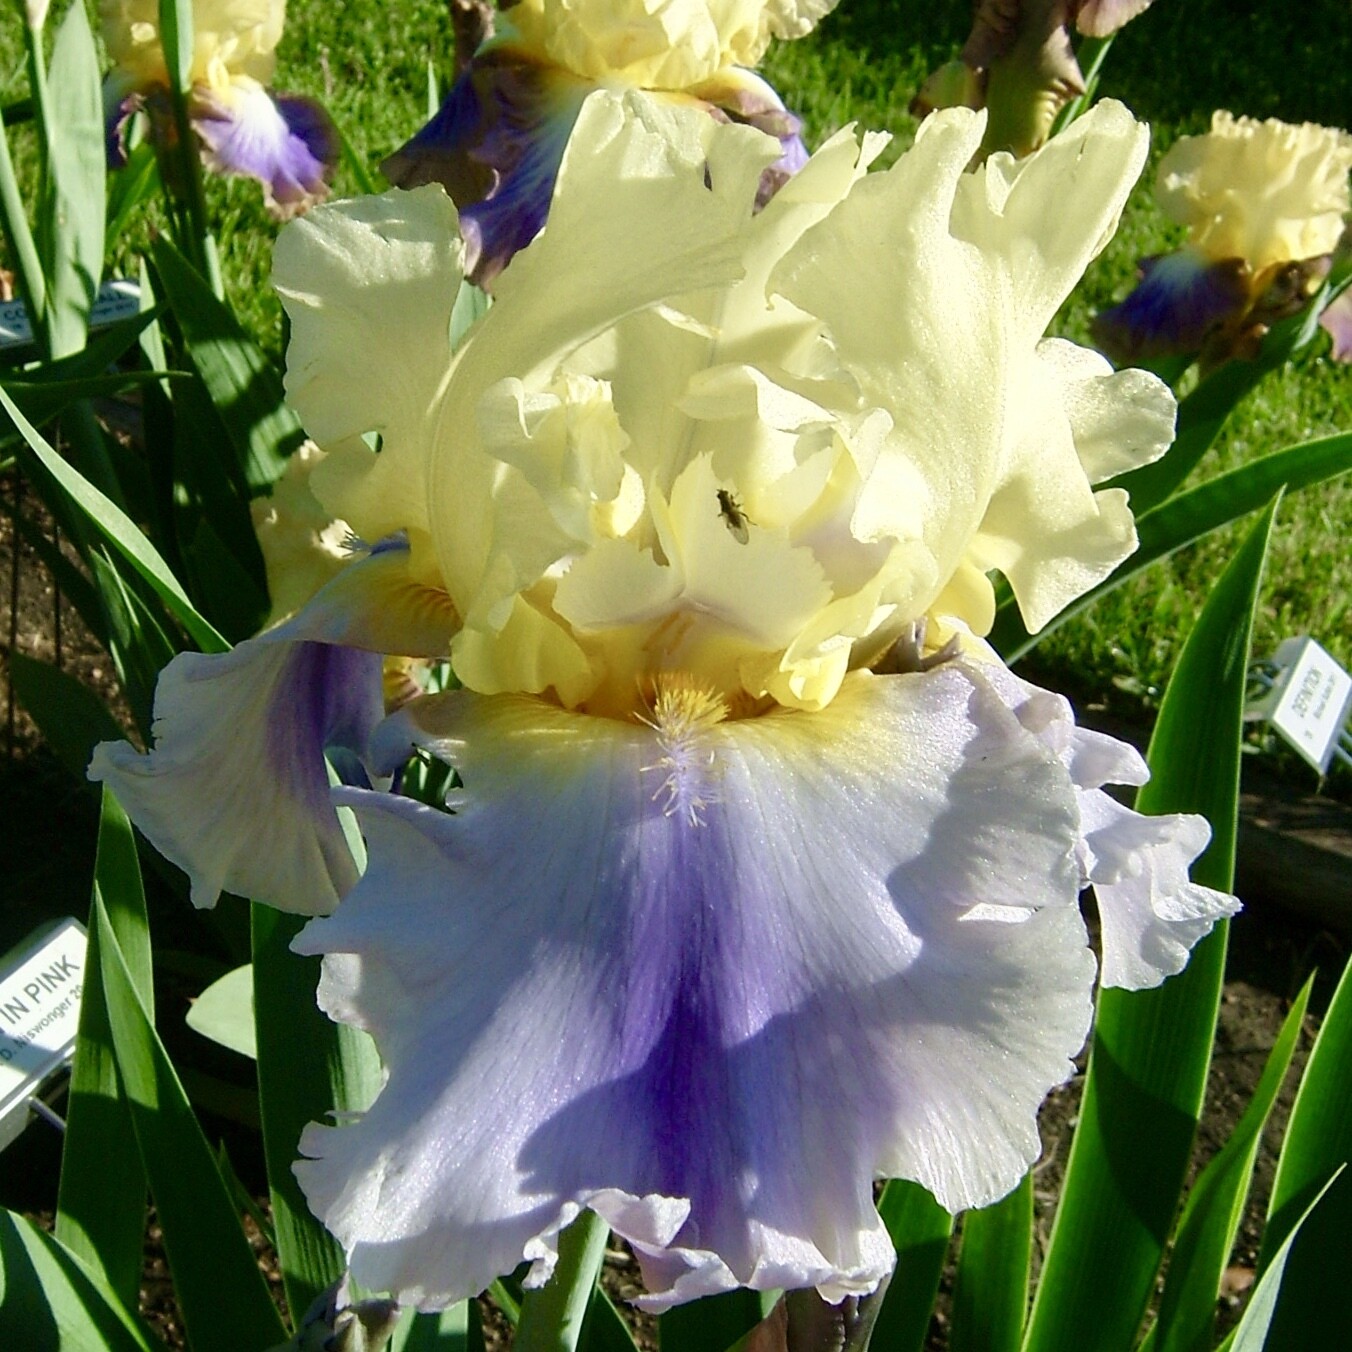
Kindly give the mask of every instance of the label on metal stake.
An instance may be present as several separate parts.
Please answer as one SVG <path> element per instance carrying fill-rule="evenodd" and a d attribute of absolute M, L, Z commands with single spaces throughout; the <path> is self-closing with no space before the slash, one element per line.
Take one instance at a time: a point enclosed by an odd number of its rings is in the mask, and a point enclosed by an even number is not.
<path fill-rule="evenodd" d="M 0 1148 L 12 1141 L 28 1122 L 27 1099 L 38 1091 L 44 1081 L 66 1062 L 73 1050 L 78 1027 L 86 954 L 86 931 L 78 921 L 67 919 L 17 956 L 0 971 Z"/>

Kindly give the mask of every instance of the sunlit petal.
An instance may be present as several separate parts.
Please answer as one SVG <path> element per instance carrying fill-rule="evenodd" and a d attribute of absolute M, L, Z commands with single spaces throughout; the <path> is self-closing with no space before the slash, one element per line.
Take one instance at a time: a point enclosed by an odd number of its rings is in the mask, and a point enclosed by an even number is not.
<path fill-rule="evenodd" d="M 637 1247 L 657 1307 L 731 1285 L 818 1286 L 831 1298 L 872 1288 L 892 1259 L 870 1192 L 875 1175 L 915 1177 L 951 1208 L 985 1204 L 1009 1189 L 1038 1152 L 1035 1105 L 1064 1076 L 1087 1028 L 1092 967 L 1076 907 L 1074 796 L 1061 761 L 1013 718 L 979 672 L 951 666 L 923 676 L 851 677 L 827 710 L 673 728 L 591 719 L 524 698 L 457 695 L 410 704 L 379 734 L 377 752 L 393 760 L 413 737 L 454 760 L 464 781 L 450 816 L 387 796 L 344 792 L 368 839 L 369 870 L 332 919 L 308 928 L 297 947 L 327 955 L 320 999 L 334 1016 L 371 1029 L 383 1051 L 389 1082 L 357 1124 L 308 1130 L 299 1174 L 316 1211 L 346 1244 L 358 1280 L 434 1306 L 474 1291 L 533 1251 L 546 1260 L 557 1226 L 579 1205 L 593 1205 Z"/>
<path fill-rule="evenodd" d="M 369 540 L 426 525 L 427 512 L 418 462 L 433 414 L 432 403 L 450 362 L 450 319 L 461 277 L 461 249 L 455 207 L 438 186 L 340 202 L 313 212 L 280 234 L 274 257 L 273 279 L 292 324 L 286 379 L 287 394 L 310 435 L 331 455 L 311 485 L 326 507 Z M 363 433 L 381 437 L 379 456 L 362 441 Z"/>
<path fill-rule="evenodd" d="M 1137 990 L 1157 985 L 1186 966 L 1190 949 L 1222 919 L 1236 914 L 1241 907 L 1236 897 L 1189 881 L 1188 869 L 1210 840 L 1210 829 L 1204 818 L 1186 813 L 1145 816 L 1123 806 L 1103 791 L 1103 785 L 1141 785 L 1149 779 L 1149 769 L 1136 749 L 1109 736 L 1075 726 L 1067 700 L 1021 681 L 1003 668 L 992 668 L 986 675 L 1024 725 L 1062 758 L 1075 784 L 1080 816 L 1078 851 L 1083 882 L 1093 887 L 1100 914 L 1102 946 L 1101 984 Z"/>

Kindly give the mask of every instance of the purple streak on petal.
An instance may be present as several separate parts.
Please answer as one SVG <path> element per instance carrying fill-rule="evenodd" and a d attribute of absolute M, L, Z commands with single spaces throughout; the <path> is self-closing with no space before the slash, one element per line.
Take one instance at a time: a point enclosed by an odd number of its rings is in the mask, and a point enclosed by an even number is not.
<path fill-rule="evenodd" d="M 222 654 L 181 653 L 164 669 L 155 693 L 154 749 L 143 755 L 126 743 L 105 743 L 96 749 L 89 774 L 113 786 L 134 822 L 163 854 L 190 874 L 194 904 L 210 907 L 223 889 L 293 911 L 315 914 L 330 910 L 357 879 L 357 871 L 331 800 L 324 751 L 333 745 L 359 757 L 383 710 L 380 656 L 312 642 L 288 642 L 284 631 L 274 630 Z"/>
<path fill-rule="evenodd" d="M 922 676 L 854 677 L 827 711 L 720 725 L 680 763 L 682 802 L 702 801 L 696 817 L 668 810 L 654 734 L 511 697 L 445 696 L 440 747 L 453 748 L 465 784 L 451 817 L 391 796 L 342 792 L 368 838 L 368 872 L 332 918 L 306 929 L 296 949 L 326 955 L 320 1002 L 335 1017 L 373 1031 L 390 1076 L 371 1110 L 353 1126 L 308 1129 L 297 1171 L 315 1210 L 346 1245 L 359 1280 L 433 1306 L 478 1288 L 540 1246 L 572 1205 L 594 1205 L 637 1247 L 660 1306 L 733 1285 L 819 1287 L 831 1299 L 870 1288 L 892 1261 L 871 1201 L 875 1175 L 918 1177 L 951 1207 L 988 1203 L 1014 1183 L 1038 1150 L 1034 1114 L 1043 1092 L 1066 1075 L 1088 1023 L 1093 964 L 1076 907 L 1075 794 L 1063 767 L 973 673 L 951 666 Z M 394 718 L 407 733 L 421 716 L 411 705 Z"/>
<path fill-rule="evenodd" d="M 293 137 L 303 143 L 325 181 L 331 175 L 341 156 L 341 141 L 336 127 L 324 106 L 315 100 L 304 96 L 274 92 L 271 97 Z"/>
<path fill-rule="evenodd" d="M 260 87 L 232 90 L 229 96 L 218 98 L 198 87 L 193 93 L 192 122 L 201 139 L 207 164 L 219 172 L 247 175 L 263 183 L 270 211 L 286 219 L 328 196 L 329 178 L 337 161 L 338 137 L 327 115 L 317 103 L 291 95 L 274 98 Z"/>
<path fill-rule="evenodd" d="M 1122 303 L 1098 314 L 1091 328 L 1097 345 L 1119 365 L 1170 355 L 1184 355 L 1198 352 L 1212 333 L 1242 316 L 1250 301 L 1248 271 L 1242 259 L 1229 259 L 1210 262 L 1188 249 L 1141 260 L 1141 281 Z"/>
<path fill-rule="evenodd" d="M 381 697 L 382 657 L 378 654 L 322 643 L 302 642 L 295 644 L 286 671 L 273 692 L 267 715 L 269 728 L 268 753 L 274 775 L 296 786 L 296 791 L 319 816 L 330 808 L 330 786 L 324 766 L 325 754 L 331 747 L 351 754 L 344 763 L 361 762 L 370 734 L 384 713 Z M 363 784 L 364 777 L 350 781 Z"/>
<path fill-rule="evenodd" d="M 439 111 L 420 131 L 381 165 L 382 171 L 395 186 L 410 188 L 433 182 L 440 183 L 459 207 L 471 281 L 486 287 L 517 251 L 531 242 L 545 222 L 563 152 L 589 84 L 504 45 L 480 53 L 455 83 Z"/>

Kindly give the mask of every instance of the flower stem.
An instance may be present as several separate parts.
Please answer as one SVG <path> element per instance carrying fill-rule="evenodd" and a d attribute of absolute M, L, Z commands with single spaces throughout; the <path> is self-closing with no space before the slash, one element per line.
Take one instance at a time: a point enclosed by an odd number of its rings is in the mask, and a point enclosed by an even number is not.
<path fill-rule="evenodd" d="M 559 1256 L 554 1274 L 545 1286 L 526 1293 L 514 1344 L 514 1352 L 574 1352 L 604 1255 L 609 1228 L 594 1212 L 585 1211 L 559 1236 Z"/>

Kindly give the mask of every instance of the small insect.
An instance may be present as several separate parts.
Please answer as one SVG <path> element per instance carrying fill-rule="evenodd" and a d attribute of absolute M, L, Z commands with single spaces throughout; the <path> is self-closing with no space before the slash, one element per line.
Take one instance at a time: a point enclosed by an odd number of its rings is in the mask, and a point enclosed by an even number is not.
<path fill-rule="evenodd" d="M 728 490 L 718 489 L 716 493 L 720 513 L 733 537 L 741 544 L 747 544 L 749 537 L 748 527 L 751 523 L 735 495 Z"/>

